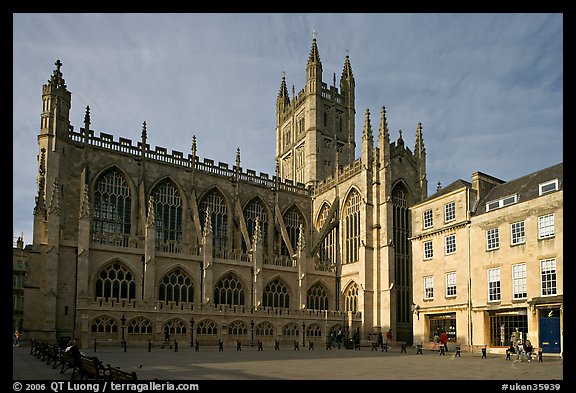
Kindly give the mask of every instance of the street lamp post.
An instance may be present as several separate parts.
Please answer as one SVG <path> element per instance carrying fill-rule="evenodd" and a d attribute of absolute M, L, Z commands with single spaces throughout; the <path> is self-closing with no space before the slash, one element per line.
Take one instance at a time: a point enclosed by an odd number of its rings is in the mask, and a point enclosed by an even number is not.
<path fill-rule="evenodd" d="M 305 327 L 306 326 L 304 322 L 302 322 L 302 332 L 303 341 L 302 343 L 304 347 L 305 345 L 305 338 L 306 334 Z"/>
<path fill-rule="evenodd" d="M 123 314 L 120 320 L 121 322 L 121 328 L 122 340 L 121 344 L 123 348 L 124 352 L 126 352 L 126 348 L 125 333 L 125 325 L 126 319 L 124 314 Z"/>
<path fill-rule="evenodd" d="M 195 322 L 193 317 L 191 317 L 190 321 L 191 337 L 190 346 L 193 347 L 193 343 L 194 327 L 194 322 Z"/>
<path fill-rule="evenodd" d="M 254 331 L 254 322 L 252 319 L 250 323 L 251 329 L 251 347 L 253 347 Z"/>

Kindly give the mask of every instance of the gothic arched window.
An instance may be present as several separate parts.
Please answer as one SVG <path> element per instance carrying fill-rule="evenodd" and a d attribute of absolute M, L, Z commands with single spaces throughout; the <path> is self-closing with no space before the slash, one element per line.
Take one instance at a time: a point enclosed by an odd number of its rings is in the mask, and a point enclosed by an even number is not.
<path fill-rule="evenodd" d="M 125 266 L 118 262 L 116 262 L 103 269 L 96 275 L 95 286 L 95 298 L 102 297 L 107 301 L 113 299 L 119 302 L 121 300 L 125 300 L 129 301 L 135 298 L 136 284 L 133 273 L 128 270 Z"/>
<path fill-rule="evenodd" d="M 240 320 L 236 320 L 238 321 L 232 321 L 234 322 L 228 324 L 228 333 L 229 335 L 240 336 L 247 336 L 248 332 L 248 328 L 245 322 Z"/>
<path fill-rule="evenodd" d="M 218 332 L 218 330 L 217 326 L 215 322 L 211 320 L 201 320 L 196 326 L 196 331 L 197 335 L 202 336 L 216 336 Z"/>
<path fill-rule="evenodd" d="M 92 219 L 92 241 L 96 243 L 127 247 L 131 228 L 131 206 L 132 200 L 129 188 L 124 177 L 120 173 L 117 169 L 110 169 L 104 173 L 99 177 L 94 190 L 94 199 Z"/>
<path fill-rule="evenodd" d="M 182 335 L 180 336 L 186 335 L 187 331 L 187 323 L 183 320 L 178 318 L 174 318 L 166 322 L 164 326 L 164 332 L 168 331 L 168 332 L 171 336 L 178 335 Z"/>
<path fill-rule="evenodd" d="M 244 305 L 245 301 L 244 296 L 244 289 L 242 284 L 238 278 L 230 272 L 220 279 L 216 284 L 214 288 L 214 304 L 240 305 Z"/>
<path fill-rule="evenodd" d="M 261 201 L 257 198 L 255 198 L 244 208 L 243 212 L 248 232 L 249 238 L 252 241 L 254 234 L 256 218 L 260 218 L 260 229 L 262 237 L 263 243 L 263 248 L 266 252 L 268 243 L 267 239 L 268 223 L 268 215 L 264 206 Z M 242 250 L 246 252 L 248 248 L 243 239 L 242 240 Z"/>
<path fill-rule="evenodd" d="M 223 196 L 218 190 L 214 189 L 202 198 L 199 204 L 199 216 L 201 224 L 205 226 L 206 218 L 206 209 L 210 209 L 213 240 L 213 248 L 215 252 L 223 252 L 226 250 L 227 242 L 227 207 Z"/>
<path fill-rule="evenodd" d="M 351 263 L 359 261 L 360 232 L 360 206 L 361 198 L 359 193 L 357 190 L 353 190 L 349 195 L 344 206 L 344 226 L 345 254 L 344 263 Z"/>
<path fill-rule="evenodd" d="M 93 319 L 90 325 L 91 332 L 100 335 L 108 335 L 115 336 L 118 332 L 118 322 L 115 320 L 107 316 L 100 316 L 102 317 L 97 317 Z"/>
<path fill-rule="evenodd" d="M 291 322 L 287 324 L 282 328 L 282 332 L 283 336 L 288 337 L 294 338 L 299 336 L 299 332 L 300 328 L 293 322 Z"/>
<path fill-rule="evenodd" d="M 337 228 L 333 228 L 326 236 L 323 240 L 318 252 L 318 257 L 319 259 L 316 265 L 316 270 L 326 271 L 330 271 L 334 269 L 334 265 L 336 262 L 336 244 Z M 317 222 L 317 229 L 320 231 L 326 223 L 326 221 L 330 207 L 327 203 L 324 203 L 320 211 Z"/>
<path fill-rule="evenodd" d="M 392 190 L 393 224 L 393 237 L 395 268 L 395 275 L 394 280 L 397 299 L 396 306 L 397 308 L 396 313 L 398 326 L 410 326 L 412 322 L 412 276 L 410 258 L 411 251 L 410 232 L 410 224 L 411 222 L 408 190 L 403 182 L 399 182 Z"/>
<path fill-rule="evenodd" d="M 318 282 L 308 289 L 307 294 L 307 308 L 314 310 L 328 310 L 328 292 L 325 286 L 322 283 Z"/>
<path fill-rule="evenodd" d="M 272 324 L 266 321 L 262 322 L 256 326 L 255 331 L 256 336 L 273 336 L 274 332 L 274 330 Z"/>
<path fill-rule="evenodd" d="M 156 249 L 160 251 L 175 253 L 180 252 L 182 239 L 182 200 L 176 187 L 171 180 L 166 180 L 154 188 L 152 194 L 154 201 L 155 222 L 156 230 Z"/>
<path fill-rule="evenodd" d="M 296 206 L 292 206 L 284 215 L 283 218 L 291 245 L 293 250 L 296 251 L 297 247 L 298 240 L 300 233 L 300 225 L 305 223 L 304 222 L 303 218 Z M 282 242 L 282 255 L 286 255 L 291 257 L 288 250 L 283 240 Z"/>
<path fill-rule="evenodd" d="M 262 299 L 262 304 L 264 307 L 283 308 L 289 308 L 289 295 L 288 291 L 286 287 L 279 279 L 275 279 L 266 286 L 263 292 Z"/>
<path fill-rule="evenodd" d="M 159 284 L 159 300 L 167 303 L 173 300 L 177 305 L 181 302 L 186 303 L 190 303 L 194 302 L 194 287 L 192 281 L 189 276 L 180 269 L 177 268 L 165 276 Z"/>
<path fill-rule="evenodd" d="M 141 317 L 137 317 L 130 320 L 127 324 L 127 330 L 128 334 L 142 335 L 147 334 L 152 334 L 152 322 L 148 319 Z"/>
<path fill-rule="evenodd" d="M 345 292 L 344 300 L 345 302 L 344 309 L 345 311 L 358 312 L 358 298 L 359 286 L 355 283 L 350 284 Z"/>

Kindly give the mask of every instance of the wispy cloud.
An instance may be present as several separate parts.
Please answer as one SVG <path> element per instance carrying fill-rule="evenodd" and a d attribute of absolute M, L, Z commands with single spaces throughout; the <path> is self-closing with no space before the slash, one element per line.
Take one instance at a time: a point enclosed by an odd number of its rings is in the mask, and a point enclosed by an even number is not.
<path fill-rule="evenodd" d="M 56 59 L 63 60 L 62 70 L 72 97 L 71 123 L 77 128 L 83 126 L 84 107 L 91 106 L 92 129 L 139 141 L 143 120 L 148 124 L 149 144 L 189 153 L 193 134 L 197 136 L 199 156 L 232 163 L 239 146 L 244 167 L 273 174 L 275 153 L 275 103 L 283 70 L 290 90 L 300 91 L 305 85 L 305 67 L 311 43 L 312 29 L 316 30 L 325 83 L 332 84 L 335 73 L 337 85 L 348 49 L 356 82 L 356 125 L 358 146 L 365 108 L 371 109 L 373 124 L 379 121 L 380 106 L 385 105 L 393 140 L 401 128 L 407 146 L 413 146 L 417 122 L 423 122 L 431 193 L 439 179 L 445 186 L 460 177 L 466 180 L 477 170 L 508 180 L 562 161 L 563 97 L 563 21 L 562 14 L 150 14 L 15 14 L 13 20 L 13 159 L 13 230 L 16 236 L 25 231 L 25 241 L 30 242 L 37 170 L 37 142 L 41 105 L 41 87 L 50 76 Z"/>

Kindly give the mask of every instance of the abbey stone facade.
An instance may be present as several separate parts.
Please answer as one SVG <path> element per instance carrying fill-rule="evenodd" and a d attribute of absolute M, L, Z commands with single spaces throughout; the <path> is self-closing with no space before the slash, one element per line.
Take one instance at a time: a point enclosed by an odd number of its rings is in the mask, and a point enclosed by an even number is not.
<path fill-rule="evenodd" d="M 51 340 L 72 336 L 86 346 L 95 341 L 108 342 L 128 341 L 129 345 L 163 340 L 166 331 L 179 343 L 215 342 L 252 344 L 257 341 L 286 343 L 315 341 L 323 344 L 330 333 L 341 329 L 350 335 L 358 330 L 363 340 L 372 332 L 392 330 L 395 340 L 412 342 L 412 285 L 409 207 L 427 198 L 426 159 L 421 123 L 417 124 L 414 151 L 404 145 L 401 131 L 397 140 L 391 142 L 384 106 L 380 110 L 379 128 L 373 127 L 370 112 L 366 109 L 361 137 L 361 157 L 355 158 L 355 82 L 348 54 L 345 59 L 339 87 L 322 82 L 323 70 L 315 37 L 306 64 L 306 86 L 290 96 L 283 76 L 276 104 L 276 172 L 274 176 L 243 168 L 238 148 L 233 166 L 197 156 L 201 141 L 190 135 L 191 148 L 188 154 L 147 144 L 148 129 L 143 122 L 140 142 L 90 130 L 90 109 L 86 106 L 84 125 L 76 131 L 68 119 L 73 104 L 58 61 L 49 81 L 42 88 L 41 128 L 38 137 L 38 173 L 33 235 L 24 300 L 24 328 L 28 337 Z"/>

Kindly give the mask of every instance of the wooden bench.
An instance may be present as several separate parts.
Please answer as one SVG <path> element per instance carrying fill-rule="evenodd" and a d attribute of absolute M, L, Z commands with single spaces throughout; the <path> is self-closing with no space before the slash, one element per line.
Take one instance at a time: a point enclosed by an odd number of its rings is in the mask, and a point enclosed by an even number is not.
<path fill-rule="evenodd" d="M 111 381 L 132 381 L 139 380 L 135 371 L 126 371 L 122 370 L 118 367 L 113 367 L 108 363 L 106 369 L 104 370 L 104 374 L 103 379 Z"/>
<path fill-rule="evenodd" d="M 61 351 L 60 354 L 60 360 L 59 360 L 61 367 L 60 373 L 64 374 L 67 370 L 72 369 L 71 379 L 74 379 L 78 373 L 78 360 L 76 356 L 69 352 Z"/>
<path fill-rule="evenodd" d="M 89 378 L 100 380 L 104 379 L 105 375 L 104 374 L 105 368 L 100 360 L 96 357 L 91 357 L 81 356 L 79 359 L 78 370 L 79 376 L 80 374 L 80 379 Z"/>
<path fill-rule="evenodd" d="M 50 345 L 47 349 L 45 357 L 46 364 L 48 365 L 52 364 L 53 369 L 57 368 L 60 362 L 60 353 L 61 349 L 56 345 Z"/>

